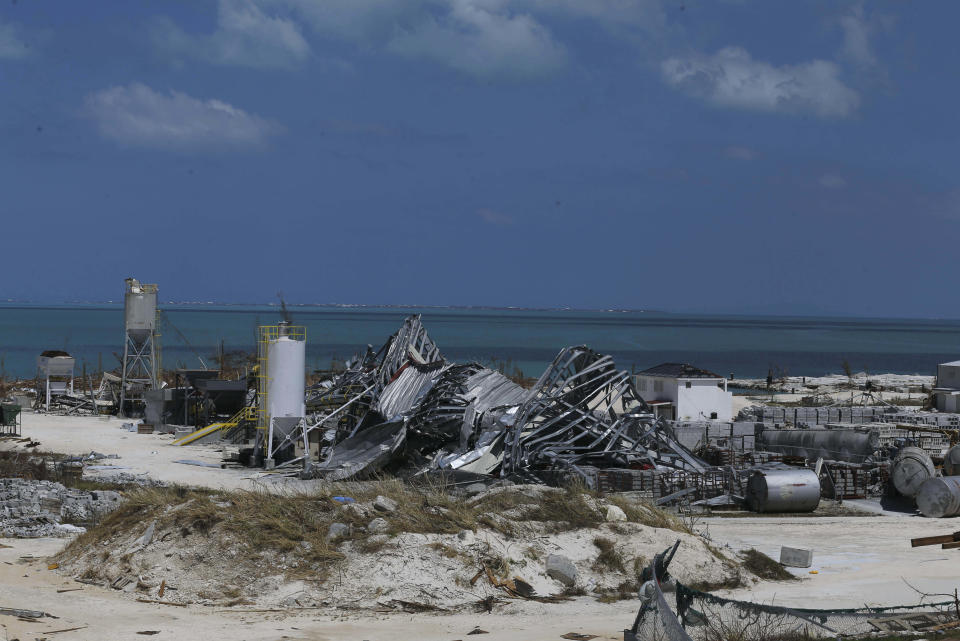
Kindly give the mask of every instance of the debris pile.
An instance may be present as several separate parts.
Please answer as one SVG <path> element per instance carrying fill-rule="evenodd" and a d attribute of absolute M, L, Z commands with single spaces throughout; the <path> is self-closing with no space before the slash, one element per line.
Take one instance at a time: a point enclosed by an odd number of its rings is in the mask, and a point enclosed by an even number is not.
<path fill-rule="evenodd" d="M 314 411 L 308 433 L 322 432 L 320 462 L 312 468 L 315 475 L 331 480 L 362 478 L 383 471 L 409 477 L 438 470 L 498 476 L 526 482 L 553 483 L 572 476 L 592 485 L 596 476 L 586 469 L 631 468 L 703 473 L 709 466 L 680 444 L 663 419 L 657 419 L 637 393 L 629 373 L 617 369 L 612 358 L 582 346 L 564 348 L 531 389 L 525 389 L 502 374 L 476 363 L 458 364 L 447 362 L 417 316 L 410 316 L 380 350 L 353 359 L 342 374 L 309 390 L 306 404 Z M 298 434 L 288 437 L 293 443 L 302 436 Z"/>
<path fill-rule="evenodd" d="M 15 538 L 33 538 L 49 536 L 68 536 L 84 530 L 75 524 L 89 524 L 115 509 L 122 501 L 121 495 L 113 491 L 85 491 L 69 489 L 56 482 L 8 478 L 0 480 L 0 536 Z"/>

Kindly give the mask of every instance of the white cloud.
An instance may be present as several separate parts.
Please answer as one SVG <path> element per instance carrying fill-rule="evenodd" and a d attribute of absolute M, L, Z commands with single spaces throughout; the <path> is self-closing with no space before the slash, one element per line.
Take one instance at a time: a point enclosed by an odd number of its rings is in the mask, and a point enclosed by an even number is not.
<path fill-rule="evenodd" d="M 727 157 L 739 160 L 751 160 L 759 156 L 759 152 L 753 149 L 740 146 L 730 146 L 724 149 L 724 152 Z"/>
<path fill-rule="evenodd" d="M 758 111 L 816 115 L 822 117 L 841 117 L 850 115 L 859 105 L 859 95 L 842 82 L 838 65 L 828 61 L 816 60 L 795 65 L 775 66 L 767 62 L 754 60 L 747 51 L 739 47 L 727 47 L 711 55 L 696 54 L 668 59 L 661 63 L 661 73 L 668 84 L 717 106 Z"/>
<path fill-rule="evenodd" d="M 277 124 L 215 99 L 203 100 L 178 92 L 160 93 L 138 82 L 130 85 L 113 87 L 88 95 L 85 100 L 85 113 L 96 121 L 100 132 L 104 137 L 126 145 L 165 149 L 243 148 L 260 146 L 272 135 L 283 129 Z"/>
<path fill-rule="evenodd" d="M 440 17 L 431 17 L 412 29 L 398 33 L 387 44 L 387 50 L 407 56 L 429 59 L 476 76 L 532 77 L 549 73 L 563 66 L 566 55 L 562 46 L 554 40 L 549 31 L 529 15 L 489 9 L 476 0 L 452 0 L 448 13 Z"/>
<path fill-rule="evenodd" d="M 862 4 L 857 4 L 850 12 L 839 19 L 839 23 L 843 31 L 844 36 L 841 56 L 856 64 L 863 66 L 874 66 L 877 61 L 870 42 L 870 38 L 873 28 L 865 17 Z"/>
<path fill-rule="evenodd" d="M 869 14 L 865 11 L 863 3 L 859 2 L 851 7 L 849 11 L 836 20 L 843 33 L 843 43 L 839 54 L 839 58 L 860 70 L 883 74 L 879 68 L 880 64 L 873 47 L 873 39 L 879 35 L 890 32 L 894 29 L 896 21 L 895 17 L 890 15 L 873 13 Z"/>
<path fill-rule="evenodd" d="M 514 222 L 513 218 L 502 213 L 489 209 L 484 208 L 477 210 L 476 213 L 482 221 L 488 224 L 500 226 L 505 226 L 512 225 Z"/>
<path fill-rule="evenodd" d="M 305 60 L 311 55 L 311 48 L 301 33 L 299 26 L 291 19 L 267 15 L 253 0 L 220 0 L 218 7 L 217 30 L 209 35 L 190 35 L 168 20 L 159 20 L 153 31 L 154 42 L 162 50 L 177 57 L 194 58 L 215 64 L 245 66 L 257 68 L 277 68 L 292 67 Z"/>
<path fill-rule="evenodd" d="M 31 51 L 21 36 L 20 30 L 17 25 L 0 23 L 0 59 L 7 59 L 11 60 L 24 58 L 28 56 Z"/>
<path fill-rule="evenodd" d="M 820 176 L 819 181 L 820 185 L 829 189 L 839 189 L 846 186 L 847 182 L 843 177 L 835 174 L 828 174 L 830 173 Z"/>
<path fill-rule="evenodd" d="M 429 60 L 467 74 L 484 78 L 502 77 L 519 78 L 549 74 L 564 66 L 568 57 L 566 50 L 540 18 L 546 17 L 593 22 L 621 35 L 630 32 L 659 37 L 666 29 L 666 16 L 661 0 L 221 0 L 218 29 L 211 35 L 191 36 L 169 21 L 162 21 L 155 34 L 158 45 L 175 55 L 204 59 L 225 64 L 244 64 L 254 66 L 284 66 L 304 60 L 311 50 L 297 27 L 300 22 L 321 38 L 350 42 L 369 52 L 387 52 L 407 57 Z"/>
<path fill-rule="evenodd" d="M 266 6 L 281 6 L 294 12 L 310 25 L 314 32 L 324 37 L 353 42 L 367 50 L 388 52 L 405 57 L 429 60 L 467 74 L 484 78 L 499 77 L 520 78 L 549 74 L 563 66 L 566 59 L 565 49 L 554 38 L 547 27 L 535 18 L 529 11 L 538 0 L 323 0 L 257 0 Z"/>

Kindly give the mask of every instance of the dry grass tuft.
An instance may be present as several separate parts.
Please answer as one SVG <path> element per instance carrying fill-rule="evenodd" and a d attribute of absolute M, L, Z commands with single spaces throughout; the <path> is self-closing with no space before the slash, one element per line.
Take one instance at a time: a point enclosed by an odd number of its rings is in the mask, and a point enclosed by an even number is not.
<path fill-rule="evenodd" d="M 742 577 L 739 572 L 736 572 L 725 579 L 716 582 L 702 581 L 696 581 L 687 586 L 697 591 L 710 593 L 718 590 L 735 589 L 744 585 Z"/>
<path fill-rule="evenodd" d="M 616 543 L 613 540 L 601 537 L 596 537 L 593 541 L 594 546 L 598 548 L 599 553 L 593 564 L 593 570 L 598 571 L 607 570 L 617 572 L 624 572 L 624 559 L 622 555 L 616 547 Z"/>
<path fill-rule="evenodd" d="M 558 532 L 586 528 L 595 528 L 605 521 L 605 516 L 601 513 L 587 501 L 588 496 L 581 487 L 570 486 L 560 490 L 544 491 L 536 504 L 527 508 L 520 519 L 527 521 L 547 522 L 553 524 L 553 530 Z"/>
<path fill-rule="evenodd" d="M 748 549 L 740 554 L 742 561 L 743 567 L 760 578 L 767 580 L 779 581 L 788 580 L 798 580 L 795 576 L 788 571 L 779 563 L 765 554 L 755 549 Z"/>
<path fill-rule="evenodd" d="M 640 501 L 634 501 L 624 496 L 610 495 L 605 498 L 610 504 L 615 505 L 624 511 L 628 521 L 656 528 L 668 529 L 687 534 L 693 534 L 688 525 L 684 523 L 682 519 L 675 515 L 649 503 Z"/>

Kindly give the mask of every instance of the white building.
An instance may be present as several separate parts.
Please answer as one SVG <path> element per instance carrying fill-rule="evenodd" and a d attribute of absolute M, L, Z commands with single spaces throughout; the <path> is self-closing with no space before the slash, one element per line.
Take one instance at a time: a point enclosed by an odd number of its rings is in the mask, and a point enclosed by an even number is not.
<path fill-rule="evenodd" d="M 665 363 L 638 373 L 635 378 L 637 389 L 640 395 L 655 411 L 659 415 L 672 420 L 709 420 L 732 421 L 732 393 L 727 391 L 727 380 L 714 373 L 687 364 L 673 363 Z"/>
<path fill-rule="evenodd" d="M 960 361 L 954 361 L 938 365 L 936 383 L 933 391 L 934 395 L 934 404 L 937 410 L 948 412 L 960 412 Z"/>

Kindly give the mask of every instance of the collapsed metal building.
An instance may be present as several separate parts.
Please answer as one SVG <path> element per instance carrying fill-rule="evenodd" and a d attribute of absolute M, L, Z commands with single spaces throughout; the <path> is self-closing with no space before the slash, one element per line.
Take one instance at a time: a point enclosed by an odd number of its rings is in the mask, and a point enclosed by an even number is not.
<path fill-rule="evenodd" d="M 294 458 L 278 463 L 282 466 L 302 463 L 307 474 L 336 481 L 387 473 L 408 477 L 439 470 L 552 484 L 576 477 L 595 487 L 598 482 L 597 470 L 654 471 L 692 476 L 705 474 L 710 467 L 679 443 L 664 420 L 656 418 L 637 392 L 628 371 L 618 370 L 612 358 L 582 346 L 564 348 L 529 390 L 499 372 L 477 363 L 458 364 L 447 361 L 424 327 L 419 315 L 407 317 L 398 331 L 376 352 L 372 348 L 348 362 L 344 372 L 307 390 L 307 417 L 301 432 L 288 435 L 290 444 L 302 443 Z"/>
<path fill-rule="evenodd" d="M 841 425 L 795 428 L 752 421 L 686 423 L 659 418 L 639 394 L 630 373 L 618 369 L 612 358 L 580 345 L 562 349 L 536 382 L 527 387 L 480 363 L 450 363 L 428 334 L 419 315 L 409 316 L 378 350 L 370 346 L 332 376 L 303 390 L 303 358 L 286 366 L 262 349 L 255 402 L 243 409 L 245 420 L 213 424 L 178 440 L 177 445 L 212 436 L 248 443 L 236 456 L 238 461 L 301 476 L 335 481 L 367 478 L 385 474 L 407 479 L 440 472 L 466 483 L 492 478 L 555 485 L 578 481 L 600 491 L 632 492 L 659 505 L 686 503 L 714 509 L 747 507 L 761 512 L 812 511 L 822 497 L 841 500 L 881 495 L 901 476 L 913 476 L 907 460 L 894 459 L 897 452 L 915 442 L 860 426 Z M 278 342 L 303 329 L 283 324 L 274 328 Z M 924 426 L 900 425 L 907 434 L 938 429 Z M 298 372 L 297 382 L 279 385 L 285 371 Z M 283 411 L 272 406 L 289 395 Z M 926 477 L 934 476 L 932 463 L 924 466 Z M 298 355 L 304 351 L 304 340 L 297 340 Z"/>

